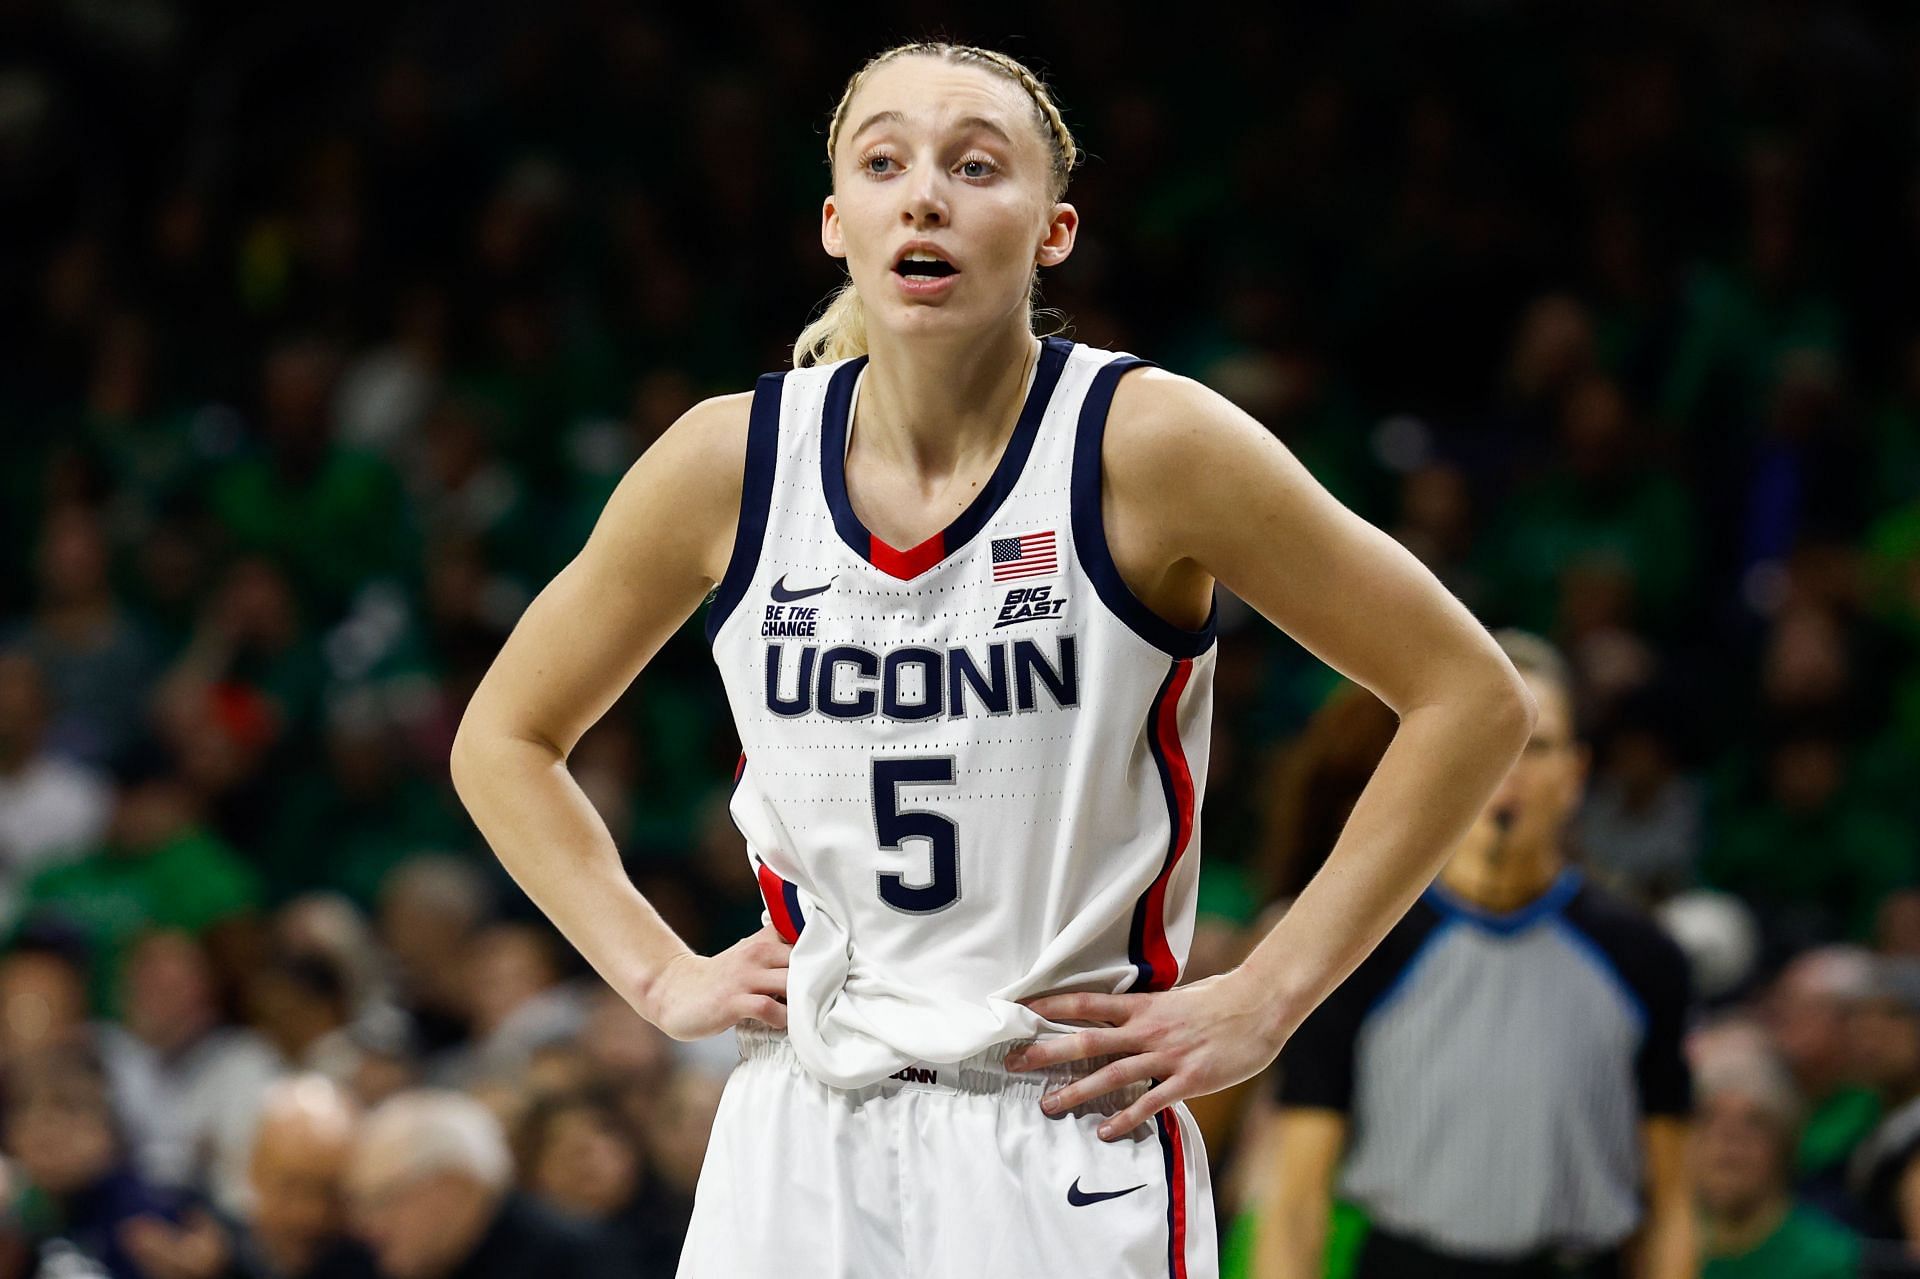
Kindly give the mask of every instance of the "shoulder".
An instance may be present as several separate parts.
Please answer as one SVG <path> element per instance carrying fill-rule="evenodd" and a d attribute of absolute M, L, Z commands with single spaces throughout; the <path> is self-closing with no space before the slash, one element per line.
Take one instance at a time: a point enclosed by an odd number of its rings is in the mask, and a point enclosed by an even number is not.
<path fill-rule="evenodd" d="M 753 390 L 711 396 L 690 407 L 662 434 L 649 451 L 663 448 L 673 453 L 688 473 L 687 478 L 739 487 L 755 394 Z"/>
<path fill-rule="evenodd" d="M 1598 947 L 1621 975 L 1637 988 L 1685 986 L 1688 980 L 1688 962 L 1683 950 L 1667 931 L 1642 909 L 1588 879 L 1567 904 L 1565 920 Z"/>
<path fill-rule="evenodd" d="M 1300 618 L 1287 599 L 1314 596 L 1360 572 L 1385 573 L 1384 556 L 1394 553 L 1385 534 L 1371 529 L 1334 499 L 1276 434 L 1225 395 L 1192 378 L 1151 366 L 1128 370 L 1115 385 L 1102 451 L 1102 477 L 1122 521 L 1140 530 L 1137 546 L 1150 547 L 1162 565 L 1189 560 L 1226 582 L 1235 593 L 1284 629 Z M 1283 558 L 1274 554 L 1274 547 L 1313 548 L 1315 555 Z M 1317 570 L 1327 574 L 1325 583 L 1310 576 Z"/>
<path fill-rule="evenodd" d="M 1126 370 L 1118 379 L 1108 413 L 1103 457 L 1114 479 L 1164 481 L 1168 476 L 1189 477 L 1199 472 L 1210 460 L 1255 446 L 1257 442 L 1278 443 L 1260 422 L 1223 395 L 1195 379 L 1151 364 Z"/>
<path fill-rule="evenodd" d="M 698 562 L 705 577 L 717 582 L 725 570 L 743 495 L 754 392 L 750 390 L 705 398 L 683 412 L 634 462 L 608 502 L 595 533 L 618 548 L 632 539 L 658 552 L 669 551 L 662 539 L 678 544 Z"/>
<path fill-rule="evenodd" d="M 1567 919 L 1599 940 L 1660 952 L 1670 957 L 1679 957 L 1682 953 L 1677 943 L 1647 912 L 1610 889 L 1583 877 L 1579 888 L 1568 901 L 1565 912 Z"/>
<path fill-rule="evenodd" d="M 1419 897 L 1328 1000 L 1331 1005 L 1345 1006 L 1355 1025 L 1381 1009 L 1390 994 L 1396 991 L 1415 962 L 1440 936 L 1445 917 L 1423 896 Z"/>
<path fill-rule="evenodd" d="M 1791 1238 L 1798 1260 L 1808 1263 L 1810 1275 L 1850 1275 L 1861 1251 L 1861 1240 L 1842 1225 L 1818 1211 L 1803 1204 L 1795 1204 L 1780 1234 Z M 1815 1264 L 1832 1268 L 1819 1270 L 1811 1269 Z"/>

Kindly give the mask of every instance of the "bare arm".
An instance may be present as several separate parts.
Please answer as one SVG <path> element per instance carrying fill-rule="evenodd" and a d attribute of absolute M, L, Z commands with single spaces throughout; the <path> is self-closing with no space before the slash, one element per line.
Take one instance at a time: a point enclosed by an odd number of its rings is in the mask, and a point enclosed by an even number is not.
<path fill-rule="evenodd" d="M 1027 1067 L 1102 1053 L 1135 1053 L 1054 1094 L 1067 1107 L 1136 1078 L 1165 1080 L 1110 1125 L 1116 1138 L 1172 1101 L 1225 1087 L 1265 1067 L 1295 1027 L 1360 963 L 1427 885 L 1519 755 L 1537 715 L 1531 694 L 1487 630 L 1407 549 L 1336 501 L 1270 432 L 1230 401 L 1190 379 L 1149 368 L 1122 377 L 1108 428 L 1109 526 L 1131 524 L 1130 541 L 1148 549 L 1132 580 L 1150 583 L 1215 578 L 1323 661 L 1379 696 L 1401 719 L 1396 735 L 1322 868 L 1275 927 L 1235 971 L 1160 995 L 1059 995 L 1031 1002 L 1047 1018 L 1112 1023 L 1023 1052 L 1015 1060 Z"/>
<path fill-rule="evenodd" d="M 1181 490 L 1159 506 L 1189 514 L 1178 539 L 1196 563 L 1321 660 L 1374 693 L 1400 716 L 1400 728 L 1323 867 L 1245 964 L 1276 997 L 1271 1012 L 1287 1032 L 1349 974 L 1419 896 L 1519 755 L 1535 716 L 1529 692 L 1488 632 L 1410 551 L 1339 503 L 1265 427 L 1223 397 L 1193 381 L 1150 368 L 1129 375 L 1146 410 L 1131 421 L 1165 423 L 1157 432 L 1134 431 L 1162 493 L 1173 480 Z M 1132 487 L 1144 497 L 1146 476 L 1135 467 Z"/>
<path fill-rule="evenodd" d="M 668 1033 L 687 1038 L 710 1034 L 749 1016 L 781 1025 L 785 946 L 767 930 L 711 961 L 699 961 L 630 882 L 606 826 L 569 772 L 566 759 L 582 735 L 601 718 L 724 572 L 740 507 L 749 394 L 713 398 L 688 411 L 636 462 L 614 492 L 582 551 L 534 598 L 478 686 L 458 729 L 450 760 L 453 782 L 468 811 L 510 874 L 608 983 Z"/>
<path fill-rule="evenodd" d="M 1689 1127 L 1683 1119 L 1656 1116 L 1642 1121 L 1640 1129 L 1645 1166 L 1648 1202 L 1644 1221 L 1633 1242 L 1635 1279 L 1692 1279 L 1700 1273 L 1692 1188 L 1688 1165 Z"/>
<path fill-rule="evenodd" d="M 1324 1260 L 1335 1178 L 1346 1140 L 1347 1118 L 1334 1110 L 1281 1108 L 1275 1121 L 1278 1130 L 1275 1174 L 1264 1182 L 1256 1216 L 1257 1233 L 1250 1279 L 1320 1279 L 1325 1267 Z"/>

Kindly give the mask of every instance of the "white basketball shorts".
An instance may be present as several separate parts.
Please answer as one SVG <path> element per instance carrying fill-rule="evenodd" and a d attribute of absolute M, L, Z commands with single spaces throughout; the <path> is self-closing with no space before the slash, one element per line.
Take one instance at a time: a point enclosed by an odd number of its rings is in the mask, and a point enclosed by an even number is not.
<path fill-rule="evenodd" d="M 1217 1245 L 1209 1175 L 1201 1137 L 1185 1105 L 1175 1105 L 1119 1141 L 1101 1142 L 1096 1127 L 1146 1088 L 1138 1084 L 1058 1117 L 1047 1117 L 1038 1105 L 1042 1093 L 1098 1067 L 1100 1060 L 1029 1073 L 1008 1072 L 1001 1062 L 1016 1040 L 957 1064 L 921 1063 L 871 1086 L 850 1090 L 829 1087 L 805 1073 L 783 1033 L 745 1027 L 738 1030 L 742 1059 L 725 1086 L 699 1182 L 677 1279 L 1067 1279 L 1218 1279 Z"/>

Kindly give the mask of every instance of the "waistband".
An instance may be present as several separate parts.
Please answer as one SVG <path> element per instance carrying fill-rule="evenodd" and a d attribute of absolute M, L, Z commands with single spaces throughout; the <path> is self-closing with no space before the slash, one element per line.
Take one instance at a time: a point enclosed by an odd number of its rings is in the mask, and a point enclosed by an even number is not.
<path fill-rule="evenodd" d="M 1417 1274 L 1435 1279 L 1617 1279 L 1624 1274 L 1622 1252 L 1617 1248 L 1580 1245 L 1546 1246 L 1516 1258 L 1495 1260 L 1456 1256 L 1438 1251 L 1417 1239 L 1372 1225 L 1362 1242 L 1354 1270 L 1356 1279 Z"/>
<path fill-rule="evenodd" d="M 1030 1037 L 1003 1041 L 957 1063 L 913 1062 L 886 1079 L 859 1089 L 831 1089 L 853 1098 L 885 1095 L 905 1089 L 975 1095 L 997 1095 L 1037 1102 L 1044 1093 L 1091 1074 L 1118 1058 L 1114 1055 L 1103 1055 L 1028 1071 L 1009 1071 L 1003 1058 L 1016 1048 L 1036 1041 Z M 761 1062 L 806 1074 L 786 1032 L 754 1024 L 740 1024 L 735 1031 L 742 1063 Z M 1124 1109 L 1153 1086 L 1153 1080 L 1142 1080 L 1102 1094 L 1065 1113 L 1073 1115 L 1112 1115 Z M 814 1081 L 821 1088 L 832 1086 Z"/>

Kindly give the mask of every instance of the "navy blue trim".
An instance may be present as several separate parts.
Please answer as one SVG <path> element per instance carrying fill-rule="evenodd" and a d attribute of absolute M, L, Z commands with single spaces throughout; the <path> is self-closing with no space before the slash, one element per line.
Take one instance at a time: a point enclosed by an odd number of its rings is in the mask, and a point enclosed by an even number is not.
<path fill-rule="evenodd" d="M 705 623 L 705 636 L 711 647 L 720 628 L 743 597 L 755 573 L 764 539 L 775 478 L 779 418 L 785 371 L 765 373 L 757 379 L 751 404 L 740 507 L 735 540 L 729 563 L 719 583 Z"/>
<path fill-rule="evenodd" d="M 1176 1167 L 1172 1140 L 1167 1127 L 1169 1122 L 1167 1110 L 1155 1114 L 1156 1132 L 1161 1145 L 1168 1191 L 1166 1215 L 1168 1235 L 1167 1251 L 1168 1275 L 1172 1279 L 1179 1274 L 1179 1259 L 1176 1255 L 1178 1239 L 1175 1217 L 1179 1189 L 1174 1182 L 1180 1171 Z M 1151 1080 L 1149 1087 L 1159 1087 L 1159 1080 Z"/>
<path fill-rule="evenodd" d="M 796 934 L 803 932 L 805 927 L 805 919 L 800 907 L 796 885 L 786 880 L 775 872 L 777 878 L 781 880 L 783 897 Z"/>
<path fill-rule="evenodd" d="M 1216 590 L 1206 621 L 1199 631 L 1186 631 L 1160 617 L 1139 600 L 1118 572 L 1108 547 L 1101 510 L 1101 452 L 1108 414 L 1119 376 L 1132 367 L 1152 366 L 1152 362 L 1134 357 L 1113 358 L 1094 374 L 1082 404 L 1072 463 L 1071 497 L 1073 540 L 1081 564 L 1106 607 L 1139 636 L 1174 657 L 1198 657 L 1216 641 L 1218 602 Z"/>
<path fill-rule="evenodd" d="M 1632 985 L 1594 938 L 1589 935 L 1570 919 L 1563 916 L 1554 920 L 1550 926 L 1574 949 L 1585 956 L 1599 971 L 1603 978 L 1616 988 L 1635 1017 L 1643 1037 L 1649 1022 L 1649 1013 L 1644 1001 Z"/>
<path fill-rule="evenodd" d="M 1034 444 L 1043 417 L 1074 344 L 1063 337 L 1044 337 L 1035 373 L 1013 433 L 989 481 L 976 496 L 972 503 L 938 535 L 942 540 L 942 562 L 953 555 L 979 533 L 1016 484 Z M 863 355 L 846 361 L 831 377 L 824 401 L 821 436 L 821 470 L 823 489 L 836 529 L 848 546 L 870 563 L 873 537 L 854 511 L 847 496 L 844 468 L 852 393 L 857 378 L 870 357 Z"/>
<path fill-rule="evenodd" d="M 1144 935 L 1153 886 L 1165 874 L 1173 859 L 1180 829 L 1178 802 L 1169 765 L 1157 731 L 1162 704 L 1179 669 L 1179 661 L 1175 660 L 1170 666 L 1150 705 L 1148 720 L 1148 743 L 1159 777 L 1168 812 L 1170 827 L 1168 848 L 1161 867 L 1137 900 L 1129 933 L 1129 959 L 1137 973 L 1129 989 L 1136 991 L 1153 991 L 1153 971 L 1144 951 Z"/>
<path fill-rule="evenodd" d="M 1539 898 L 1511 912 L 1497 913 L 1475 906 L 1456 896 L 1436 881 L 1424 893 L 1430 905 L 1444 916 L 1460 920 L 1496 933 L 1511 934 L 1529 926 L 1546 916 L 1560 913 L 1581 887 L 1582 878 L 1578 868 L 1569 867 L 1562 872 Z"/>

